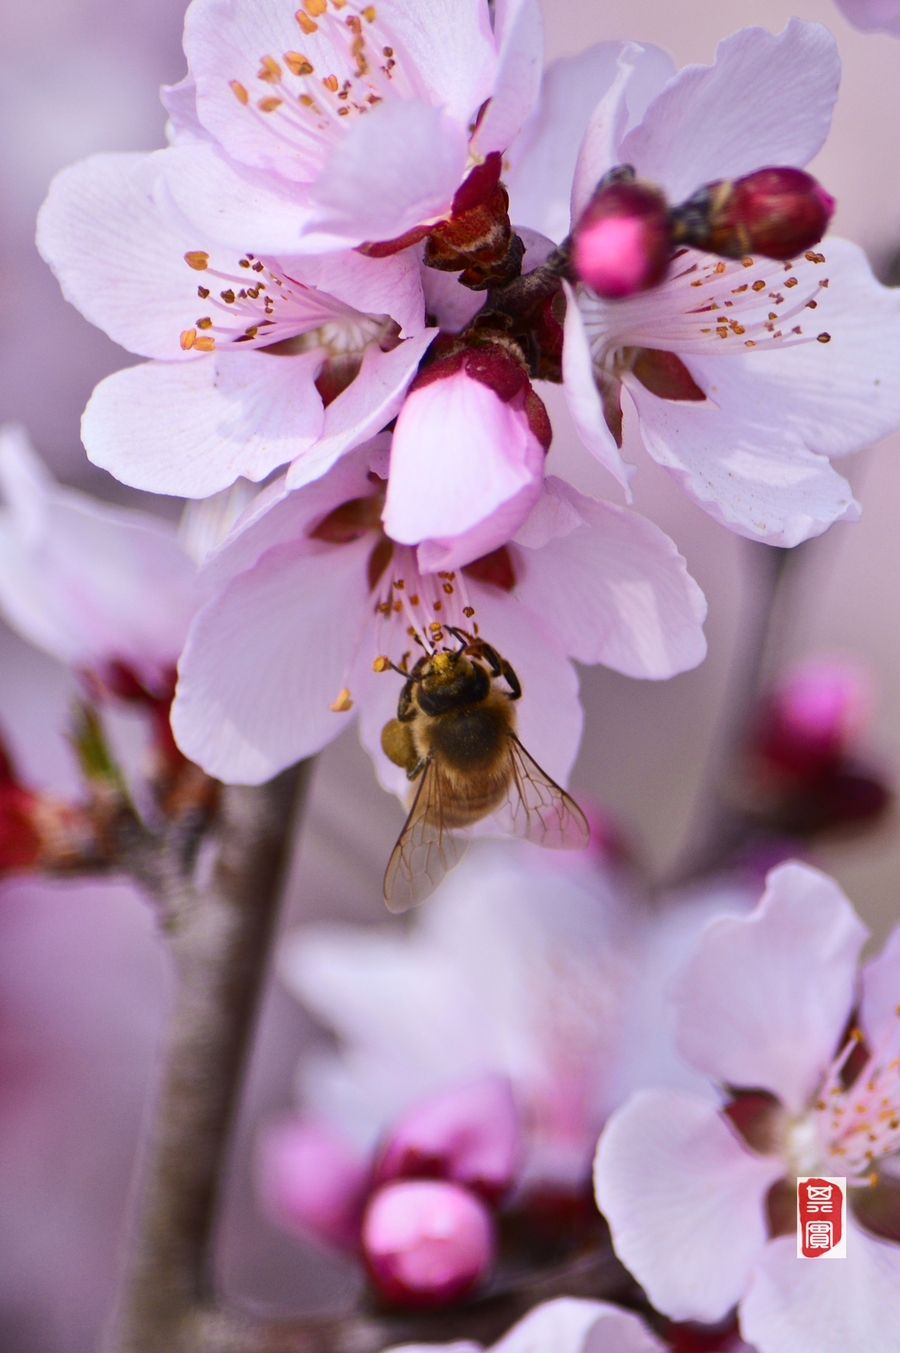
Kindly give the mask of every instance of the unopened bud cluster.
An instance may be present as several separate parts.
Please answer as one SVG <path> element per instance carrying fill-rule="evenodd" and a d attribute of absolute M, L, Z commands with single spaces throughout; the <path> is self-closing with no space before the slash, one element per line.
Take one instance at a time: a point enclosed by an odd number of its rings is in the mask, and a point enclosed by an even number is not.
<path fill-rule="evenodd" d="M 756 253 L 779 260 L 789 260 L 820 242 L 834 211 L 835 201 L 808 173 L 791 167 L 768 167 L 736 180 L 716 181 L 701 188 L 680 206 L 671 207 L 657 187 L 637 181 L 631 166 L 618 166 L 605 176 L 575 226 L 568 249 L 572 273 L 604 299 L 620 299 L 659 284 L 666 275 L 673 252 L 684 245 L 733 259 Z"/>

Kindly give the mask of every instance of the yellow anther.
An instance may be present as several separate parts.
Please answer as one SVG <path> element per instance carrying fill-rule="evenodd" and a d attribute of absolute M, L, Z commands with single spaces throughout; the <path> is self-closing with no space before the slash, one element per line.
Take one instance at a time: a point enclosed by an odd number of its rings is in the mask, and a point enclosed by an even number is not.
<path fill-rule="evenodd" d="M 353 702 L 351 698 L 351 694 L 349 688 L 342 688 L 335 700 L 329 704 L 329 708 L 332 712 L 339 713 L 347 712 L 352 708 Z"/>
<path fill-rule="evenodd" d="M 265 113 L 270 113 L 276 110 L 283 102 L 280 98 L 274 97 L 268 97 L 259 100 L 257 105 L 260 110 Z"/>
<path fill-rule="evenodd" d="M 831 336 L 828 332 L 824 332 L 817 335 L 817 342 L 824 344 L 831 342 Z"/>
<path fill-rule="evenodd" d="M 309 35 L 317 31 L 319 25 L 308 17 L 302 10 L 298 10 L 295 14 L 295 18 L 304 34 Z"/>
<path fill-rule="evenodd" d="M 382 672 L 390 669 L 390 662 L 389 658 L 383 655 L 379 655 L 373 660 L 372 668 L 374 672 Z"/>
<path fill-rule="evenodd" d="M 307 76 L 313 73 L 314 68 L 312 64 L 304 54 L 292 51 L 285 53 L 283 58 L 288 69 L 296 76 Z"/>
<path fill-rule="evenodd" d="M 276 60 L 270 56 L 266 55 L 261 58 L 261 63 L 260 68 L 256 75 L 258 79 L 274 84 L 280 83 L 282 76 L 282 71 Z"/>
<path fill-rule="evenodd" d="M 197 321 L 196 327 L 203 330 L 210 329 L 213 325 L 213 321 L 211 317 L 203 317 Z"/>
<path fill-rule="evenodd" d="M 216 346 L 216 342 L 215 338 L 207 336 L 198 336 L 195 341 L 193 346 L 199 351 L 209 352 L 214 350 Z"/>
<path fill-rule="evenodd" d="M 209 256 L 207 252 L 203 251 L 189 251 L 184 255 L 184 259 L 190 268 L 200 271 L 208 269 Z"/>
<path fill-rule="evenodd" d="M 249 95 L 247 90 L 243 84 L 236 80 L 231 80 L 229 83 L 231 88 L 239 102 L 244 105 L 248 105 Z"/>
<path fill-rule="evenodd" d="M 375 6 L 369 5 L 362 9 L 361 12 L 362 17 L 371 23 L 375 21 L 376 15 L 376 11 Z"/>
<path fill-rule="evenodd" d="M 180 336 L 180 345 L 183 350 L 188 351 L 194 347 L 197 339 L 197 334 L 196 329 L 192 328 L 182 332 Z"/>
<path fill-rule="evenodd" d="M 754 259 L 748 256 L 741 259 L 742 266 L 747 267 L 752 267 L 754 264 Z"/>
<path fill-rule="evenodd" d="M 324 86 L 332 92 L 337 92 L 338 88 L 338 79 L 334 74 L 330 74 L 328 77 L 323 78 L 322 82 Z"/>
<path fill-rule="evenodd" d="M 471 618 L 474 614 L 474 610 L 471 606 L 467 606 L 463 608 L 463 615 L 467 618 Z"/>

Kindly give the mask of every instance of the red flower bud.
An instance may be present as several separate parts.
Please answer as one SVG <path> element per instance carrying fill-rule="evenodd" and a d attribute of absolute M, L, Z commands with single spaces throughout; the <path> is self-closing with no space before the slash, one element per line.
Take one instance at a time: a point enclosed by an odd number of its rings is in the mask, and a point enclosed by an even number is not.
<path fill-rule="evenodd" d="M 835 201 L 810 175 L 801 170 L 788 167 L 769 167 L 734 181 L 719 181 L 707 185 L 673 214 L 682 228 L 676 233 L 687 243 L 723 256 L 736 258 L 755 253 L 780 260 L 788 260 L 810 248 L 821 240 L 834 211 Z"/>
<path fill-rule="evenodd" d="M 656 188 L 635 182 L 615 181 L 600 187 L 583 213 L 573 232 L 571 259 L 574 273 L 600 296 L 609 299 L 622 298 L 657 284 L 665 276 L 671 255 L 669 219 L 665 198 Z"/>

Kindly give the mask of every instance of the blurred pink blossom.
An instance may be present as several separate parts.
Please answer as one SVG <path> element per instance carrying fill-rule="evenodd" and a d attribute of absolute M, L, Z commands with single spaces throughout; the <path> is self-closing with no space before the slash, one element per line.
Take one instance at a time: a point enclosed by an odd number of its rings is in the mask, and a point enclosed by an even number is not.
<path fill-rule="evenodd" d="M 867 1228 L 896 1236 L 896 1217 L 890 1215 L 890 1181 L 882 1173 L 900 1148 L 900 1005 L 900 931 L 895 931 L 880 957 L 864 967 L 858 981 L 857 960 L 868 933 L 836 884 L 814 869 L 793 862 L 773 870 L 759 907 L 747 917 L 713 919 L 702 933 L 673 990 L 681 1054 L 721 1088 L 719 1104 L 680 1091 L 653 1089 L 640 1091 L 612 1116 L 600 1140 L 594 1171 L 598 1203 L 610 1223 L 615 1248 L 658 1308 L 677 1319 L 719 1320 L 738 1302 L 741 1330 L 762 1353 L 840 1353 L 849 1348 L 893 1353 L 900 1316 L 900 1248 Z M 846 1259 L 834 1267 L 797 1261 L 795 1178 L 815 1174 L 848 1176 L 851 1195 Z M 878 1211 L 886 1187 L 889 1214 Z M 851 1029 L 857 1002 L 860 1030 Z"/>
<path fill-rule="evenodd" d="M 312 1120 L 293 1118 L 270 1124 L 262 1132 L 259 1144 L 257 1177 L 260 1202 L 267 1215 L 283 1229 L 301 1235 L 311 1234 L 337 1247 L 352 1250 L 358 1246 L 362 1212 L 370 1179 L 370 1167 L 364 1156 L 331 1127 Z"/>
<path fill-rule="evenodd" d="M 640 1318 L 631 1312 L 605 1302 L 564 1297 L 538 1305 L 511 1328 L 498 1342 L 491 1346 L 489 1353 L 665 1353 L 667 1345 L 651 1332 Z M 481 1345 L 460 1341 L 454 1343 L 431 1345 L 407 1344 L 386 1353 L 482 1353 Z"/>
<path fill-rule="evenodd" d="M 835 0 L 838 7 L 851 24 L 866 32 L 878 31 L 890 33 L 900 36 L 900 3 L 896 0 Z"/>

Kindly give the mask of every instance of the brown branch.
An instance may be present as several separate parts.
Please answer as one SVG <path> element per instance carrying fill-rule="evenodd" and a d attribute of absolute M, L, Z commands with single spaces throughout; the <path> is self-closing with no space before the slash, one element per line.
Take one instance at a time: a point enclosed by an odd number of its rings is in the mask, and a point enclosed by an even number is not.
<path fill-rule="evenodd" d="M 214 836 L 217 853 L 209 884 L 196 890 L 174 870 L 159 874 L 175 972 L 175 997 L 170 1019 L 155 1121 L 145 1156 L 135 1232 L 109 1346 L 117 1353 L 184 1353 L 195 1348 L 193 1317 L 210 1295 L 209 1258 L 220 1180 L 289 849 L 294 802 L 305 792 L 308 763 L 291 769 L 261 788 L 224 787 Z"/>

